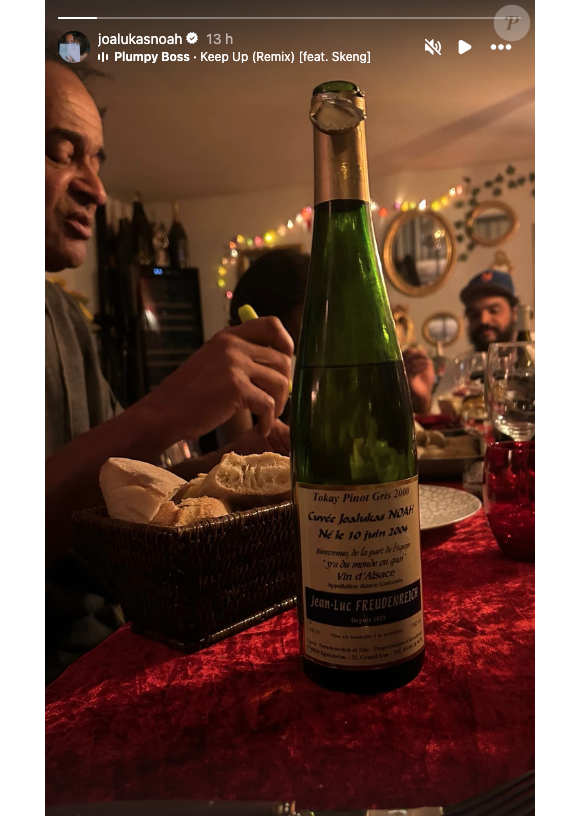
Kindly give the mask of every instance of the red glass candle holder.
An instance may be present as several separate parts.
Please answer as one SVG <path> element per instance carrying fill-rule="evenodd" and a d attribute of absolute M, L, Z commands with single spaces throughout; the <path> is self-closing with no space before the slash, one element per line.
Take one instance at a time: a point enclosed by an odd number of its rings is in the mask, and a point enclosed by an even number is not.
<path fill-rule="evenodd" d="M 502 552 L 508 557 L 516 560 L 535 561 L 535 441 L 519 442 L 510 441 L 491 444 L 487 447 L 484 466 L 484 485 L 483 489 L 484 505 L 488 523 Z"/>

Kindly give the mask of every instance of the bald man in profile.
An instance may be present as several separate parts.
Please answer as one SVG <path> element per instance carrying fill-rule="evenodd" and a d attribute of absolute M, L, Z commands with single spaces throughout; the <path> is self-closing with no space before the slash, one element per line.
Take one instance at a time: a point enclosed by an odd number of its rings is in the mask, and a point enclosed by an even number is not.
<path fill-rule="evenodd" d="M 156 462 L 163 451 L 180 439 L 196 439 L 227 421 L 238 409 L 247 408 L 260 419 L 257 426 L 226 448 L 242 454 L 270 450 L 288 453 L 289 441 L 288 428 L 278 421 L 287 399 L 293 341 L 278 319 L 266 317 L 217 333 L 153 392 L 123 412 L 103 376 L 89 327 L 75 299 L 46 281 L 46 561 L 56 572 L 72 543 L 71 515 L 74 510 L 103 504 L 97 479 L 101 465 L 112 455 Z M 46 62 L 45 237 L 46 271 L 52 273 L 82 265 L 93 229 L 97 207 L 106 203 L 106 193 L 99 175 L 105 156 L 101 118 L 94 101 L 72 69 L 62 63 Z M 225 450 L 194 459 L 189 477 L 213 467 Z M 78 605 L 68 610 L 66 620 L 79 630 L 78 615 L 93 604 L 79 590 Z M 98 643 L 103 633 L 89 632 Z M 86 633 L 76 634 L 77 639 L 86 641 Z"/>

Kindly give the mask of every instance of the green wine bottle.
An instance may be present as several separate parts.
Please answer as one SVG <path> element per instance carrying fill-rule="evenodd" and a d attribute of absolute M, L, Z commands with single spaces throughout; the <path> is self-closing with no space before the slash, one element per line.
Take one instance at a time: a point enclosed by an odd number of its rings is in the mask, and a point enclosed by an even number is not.
<path fill-rule="evenodd" d="M 294 380 L 291 431 L 293 480 L 299 573 L 298 605 L 303 666 L 308 676 L 320 685 L 341 691 L 370 692 L 392 689 L 410 682 L 421 670 L 424 652 L 417 466 L 411 398 L 381 268 L 371 217 L 366 154 L 364 94 L 350 82 L 329 82 L 314 89 L 310 118 L 314 126 L 315 174 L 315 208 L 311 262 Z"/>

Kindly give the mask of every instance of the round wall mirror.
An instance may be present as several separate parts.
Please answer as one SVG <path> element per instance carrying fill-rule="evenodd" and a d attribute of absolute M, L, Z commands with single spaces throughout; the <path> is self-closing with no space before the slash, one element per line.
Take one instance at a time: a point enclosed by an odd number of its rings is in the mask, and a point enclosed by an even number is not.
<path fill-rule="evenodd" d="M 456 263 L 456 244 L 452 229 L 443 217 L 431 210 L 414 210 L 398 214 L 388 227 L 383 249 L 383 261 L 388 278 L 398 290 L 415 298 L 430 294 L 440 288 L 451 274 Z"/>
<path fill-rule="evenodd" d="M 448 345 L 456 341 L 462 333 L 462 320 L 450 312 L 437 312 L 426 319 L 423 324 L 422 329 L 424 338 L 431 344 L 436 345 L 440 343 L 443 345 Z"/>
<path fill-rule="evenodd" d="M 503 202 L 495 201 L 486 201 L 476 206 L 471 213 L 467 222 L 467 230 L 473 242 L 486 246 L 494 246 L 504 242 L 512 235 L 519 225 L 515 211 L 508 205 Z"/>

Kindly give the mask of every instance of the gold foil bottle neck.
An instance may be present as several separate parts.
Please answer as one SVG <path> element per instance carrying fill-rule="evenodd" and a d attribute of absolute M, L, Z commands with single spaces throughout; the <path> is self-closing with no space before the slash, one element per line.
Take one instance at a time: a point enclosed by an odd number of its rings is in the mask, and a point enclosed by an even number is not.
<path fill-rule="evenodd" d="M 365 125 L 365 104 L 364 95 L 354 85 L 352 89 L 326 90 L 334 84 L 330 83 L 323 89 L 315 93 L 311 102 L 310 119 L 314 126 L 315 184 L 315 204 L 338 199 L 346 199 L 370 201 L 366 152 Z"/>

